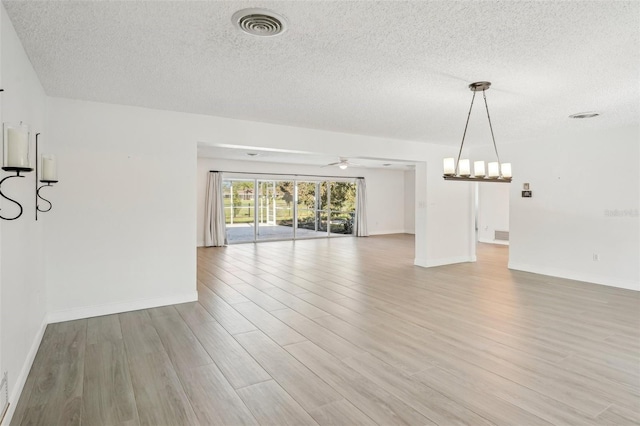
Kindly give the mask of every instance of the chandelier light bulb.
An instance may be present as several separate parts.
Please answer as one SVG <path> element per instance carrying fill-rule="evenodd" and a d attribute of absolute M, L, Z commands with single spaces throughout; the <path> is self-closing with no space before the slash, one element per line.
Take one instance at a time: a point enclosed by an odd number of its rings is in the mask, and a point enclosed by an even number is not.
<path fill-rule="evenodd" d="M 505 178 L 511 178 L 512 176 L 511 164 L 509 163 L 502 163 L 501 166 L 502 177 Z"/>
<path fill-rule="evenodd" d="M 499 167 L 499 163 L 497 162 L 491 162 L 489 163 L 488 164 L 488 176 L 491 178 L 498 178 L 500 174 Z"/>
<path fill-rule="evenodd" d="M 470 160 L 468 159 L 461 159 L 459 163 L 459 175 L 462 176 L 470 176 Z"/>
<path fill-rule="evenodd" d="M 453 158 L 444 158 L 443 163 L 444 175 L 448 176 L 452 176 L 455 175 L 455 159 Z"/>
<path fill-rule="evenodd" d="M 485 175 L 485 162 L 483 161 L 475 161 L 474 164 L 474 176 L 477 177 L 484 177 Z"/>

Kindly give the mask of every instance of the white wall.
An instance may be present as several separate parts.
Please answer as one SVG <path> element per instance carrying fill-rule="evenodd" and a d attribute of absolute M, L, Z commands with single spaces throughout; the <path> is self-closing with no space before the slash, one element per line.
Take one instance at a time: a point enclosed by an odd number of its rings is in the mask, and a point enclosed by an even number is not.
<path fill-rule="evenodd" d="M 415 183 L 416 175 L 414 170 L 408 170 L 404 172 L 404 225 L 405 233 L 415 234 L 415 210 L 416 206 L 415 199 L 415 194 L 416 188 Z"/>
<path fill-rule="evenodd" d="M 509 231 L 509 207 L 510 185 L 501 183 L 497 184 L 483 183 L 485 184 L 478 184 L 478 241 L 483 243 L 504 244 L 509 243 L 501 240 L 495 240 L 495 235 L 494 231 Z"/>
<path fill-rule="evenodd" d="M 22 204 L 24 212 L 20 218 L 12 221 L 0 220 L 0 304 L 0 372 L 8 371 L 9 399 L 11 405 L 5 421 L 8 425 L 44 330 L 46 311 L 46 292 L 44 276 L 43 229 L 44 221 L 35 222 L 34 215 L 35 172 L 30 172 L 23 178 L 12 178 L 4 183 L 2 189 L 4 193 Z M 2 106 L 0 122 L 18 123 L 22 121 L 30 126 L 32 132 L 30 148 L 32 165 L 35 165 L 35 132 L 47 135 L 45 107 L 45 94 L 8 18 L 4 6 L 0 6 L 0 29 L 1 87 L 5 90 L 0 96 Z M 14 216 L 18 211 L 18 207 L 3 199 L 0 202 L 0 214 L 6 217 Z M 2 177 L 8 176 L 8 172 L 0 171 Z"/>
<path fill-rule="evenodd" d="M 204 209 L 207 175 L 210 170 L 232 171 L 254 173 L 272 173 L 303 174 L 320 176 L 324 175 L 354 177 L 360 176 L 364 177 L 367 184 L 367 208 L 368 230 L 371 235 L 396 233 L 405 233 L 404 222 L 404 171 L 398 170 L 352 168 L 346 170 L 300 165 L 204 158 L 198 158 L 197 197 L 197 237 L 196 241 L 198 246 L 204 246 Z"/>
<path fill-rule="evenodd" d="M 49 102 L 51 135 L 59 161 L 59 184 L 51 191 L 54 207 L 47 220 L 47 284 L 49 289 L 48 308 L 51 321 L 90 316 L 196 299 L 195 262 L 195 195 L 196 137 L 185 132 L 173 113 L 145 109 L 51 98 Z"/>
<path fill-rule="evenodd" d="M 426 164 L 426 171 L 422 167 L 416 167 L 416 201 L 417 205 L 416 214 L 416 237 L 420 233 L 419 223 L 422 219 L 422 208 L 426 217 L 426 236 L 425 253 L 416 253 L 416 264 L 427 267 L 462 262 L 475 261 L 475 233 L 472 219 L 475 213 L 473 184 L 468 182 L 459 182 L 445 181 L 442 176 L 442 158 L 452 155 L 452 147 L 439 147 L 439 152 L 434 153 L 435 159 Z M 420 183 L 422 174 L 426 174 L 426 189 Z M 421 194 L 426 190 L 426 200 Z"/>
<path fill-rule="evenodd" d="M 523 145 L 507 145 L 501 148 L 501 157 L 513 164 L 514 179 L 510 189 L 510 268 L 630 289 L 640 290 L 640 230 L 638 213 L 640 188 L 640 175 L 638 170 L 640 130 L 636 127 L 596 131 L 590 130 L 588 121 L 568 121 L 573 136 Z M 530 182 L 533 198 L 521 198 L 522 185 Z M 592 260 L 595 253 L 601 257 L 599 261 Z M 608 119 L 605 115 L 593 120 Z"/>
<path fill-rule="evenodd" d="M 220 144 L 226 143 L 294 150 L 320 149 L 322 153 L 356 156 L 364 152 L 373 157 L 434 161 L 430 177 L 425 173 L 418 177 L 420 196 L 426 209 L 420 218 L 423 232 L 416 234 L 416 264 L 424 266 L 470 260 L 469 234 L 464 225 L 469 222 L 470 189 L 464 185 L 453 188 L 441 178 L 440 164 L 443 154 L 450 154 L 451 149 L 424 144 L 214 117 L 55 98 L 49 98 L 51 140 L 59 159 L 59 183 L 54 190 L 54 211 L 49 214 L 47 232 L 47 278 L 49 319 L 60 320 L 90 316 L 195 298 L 195 249 L 197 216 L 196 183 L 196 142 Z M 375 232 L 403 232 L 403 174 L 391 172 L 388 176 L 381 172 L 368 177 L 368 187 L 387 185 L 399 189 L 395 201 L 400 213 L 393 213 L 388 208 L 388 200 L 374 192 L 370 194 L 371 212 L 369 222 Z M 427 238 L 427 232 L 433 232 L 433 238 Z"/>
<path fill-rule="evenodd" d="M 404 221 L 404 172 L 400 171 L 377 169 L 363 169 L 359 174 L 365 177 L 367 188 L 367 208 L 368 230 L 370 235 L 402 233 L 406 232 Z"/>

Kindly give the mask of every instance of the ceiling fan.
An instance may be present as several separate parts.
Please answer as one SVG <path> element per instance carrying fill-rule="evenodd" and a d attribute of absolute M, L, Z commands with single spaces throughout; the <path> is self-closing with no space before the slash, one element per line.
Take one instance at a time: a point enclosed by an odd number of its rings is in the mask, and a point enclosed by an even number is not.
<path fill-rule="evenodd" d="M 340 156 L 340 160 L 341 161 L 328 164 L 321 167 L 337 166 L 341 169 L 347 169 L 348 166 L 352 166 L 355 167 L 360 166 L 360 164 L 354 163 L 345 158 L 341 157 Z"/>

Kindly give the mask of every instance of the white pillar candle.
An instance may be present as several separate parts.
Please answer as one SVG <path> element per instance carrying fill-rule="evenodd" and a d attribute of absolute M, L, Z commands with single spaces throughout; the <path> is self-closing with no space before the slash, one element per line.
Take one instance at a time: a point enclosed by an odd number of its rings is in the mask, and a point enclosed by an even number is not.
<path fill-rule="evenodd" d="M 502 163 L 501 165 L 502 177 L 507 178 L 511 178 L 512 176 L 511 164 L 509 163 Z"/>
<path fill-rule="evenodd" d="M 459 163 L 459 175 L 462 176 L 470 176 L 470 163 L 469 159 L 461 159 Z"/>
<path fill-rule="evenodd" d="M 499 163 L 497 162 L 492 162 L 488 163 L 488 176 L 491 178 L 495 178 L 499 177 L 500 174 L 499 169 Z"/>
<path fill-rule="evenodd" d="M 454 158 L 444 158 L 443 163 L 444 175 L 450 176 L 455 174 L 455 162 Z"/>
<path fill-rule="evenodd" d="M 28 131 L 22 128 L 9 127 L 7 130 L 7 139 L 5 155 L 5 167 L 29 167 L 28 152 Z"/>
<path fill-rule="evenodd" d="M 475 161 L 474 164 L 474 176 L 477 177 L 484 177 L 485 175 L 485 162 L 483 161 Z"/>
<path fill-rule="evenodd" d="M 44 154 L 41 156 L 42 162 L 41 160 L 42 169 L 41 176 L 41 180 L 46 181 L 57 181 L 57 173 L 56 160 L 54 155 L 48 154 Z"/>

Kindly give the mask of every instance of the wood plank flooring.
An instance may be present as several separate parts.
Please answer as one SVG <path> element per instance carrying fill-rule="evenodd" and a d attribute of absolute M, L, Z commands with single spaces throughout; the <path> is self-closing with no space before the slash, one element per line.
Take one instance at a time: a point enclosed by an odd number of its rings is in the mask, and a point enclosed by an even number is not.
<path fill-rule="evenodd" d="M 11 425 L 374 425 L 640 425 L 640 293 L 620 289 L 507 270 L 507 247 L 486 245 L 478 246 L 478 262 L 425 269 L 413 266 L 413 237 L 406 234 L 363 238 L 341 238 L 239 245 L 198 250 L 198 302 L 49 325 L 14 415 Z"/>

